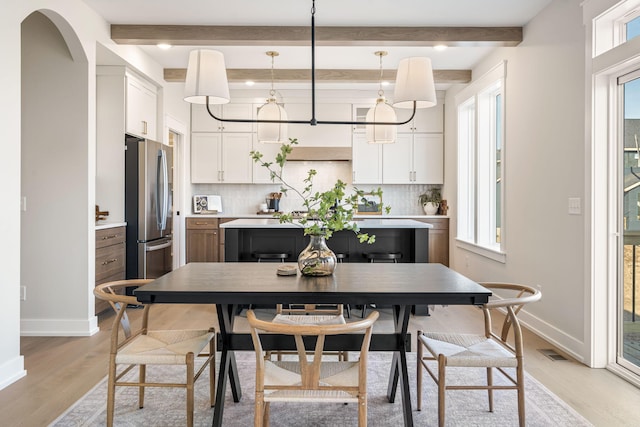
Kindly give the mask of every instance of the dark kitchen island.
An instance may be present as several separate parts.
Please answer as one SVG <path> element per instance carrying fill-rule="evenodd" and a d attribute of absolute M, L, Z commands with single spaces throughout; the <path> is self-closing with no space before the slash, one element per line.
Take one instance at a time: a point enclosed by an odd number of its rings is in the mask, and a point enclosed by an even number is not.
<path fill-rule="evenodd" d="M 411 263 L 428 263 L 428 234 L 431 224 L 407 219 L 356 219 L 361 231 L 377 236 L 374 244 L 364 244 L 359 242 L 354 232 L 346 230 L 335 233 L 326 243 L 337 254 L 344 254 L 343 262 L 367 262 L 366 253 L 401 253 L 402 255 L 398 262 Z M 296 262 L 298 255 L 308 244 L 310 238 L 304 235 L 304 230 L 299 224 L 281 223 L 276 219 L 238 219 L 220 225 L 225 234 L 225 262 L 257 262 L 256 253 L 280 253 L 287 254 L 286 262 Z"/>

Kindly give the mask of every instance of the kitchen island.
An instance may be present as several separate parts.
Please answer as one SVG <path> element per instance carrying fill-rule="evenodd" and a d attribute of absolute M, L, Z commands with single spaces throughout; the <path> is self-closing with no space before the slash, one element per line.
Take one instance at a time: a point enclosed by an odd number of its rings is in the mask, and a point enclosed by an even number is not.
<path fill-rule="evenodd" d="M 376 241 L 372 244 L 364 244 L 359 242 L 354 232 L 346 230 L 335 233 L 326 243 L 337 254 L 343 254 L 342 262 L 367 262 L 366 253 L 401 253 L 398 262 L 413 263 L 424 263 L 429 262 L 428 256 L 429 248 L 428 234 L 431 224 L 408 219 L 379 219 L 359 219 L 355 221 L 362 232 L 376 235 Z M 257 261 L 256 253 L 287 253 L 286 262 L 296 262 L 298 255 L 308 244 L 309 237 L 304 235 L 304 231 L 300 223 L 280 223 L 278 219 L 247 218 L 235 220 L 219 225 L 224 230 L 225 248 L 225 262 L 248 262 Z"/>

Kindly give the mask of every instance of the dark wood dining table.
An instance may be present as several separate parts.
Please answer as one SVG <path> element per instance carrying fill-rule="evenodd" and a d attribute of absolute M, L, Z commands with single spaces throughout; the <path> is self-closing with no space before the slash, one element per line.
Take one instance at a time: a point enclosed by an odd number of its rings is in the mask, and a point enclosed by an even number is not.
<path fill-rule="evenodd" d="M 338 265 L 333 275 L 325 277 L 289 276 L 277 276 L 277 263 L 190 263 L 175 270 L 134 291 L 136 297 L 143 303 L 188 303 L 215 304 L 219 323 L 217 342 L 221 360 L 212 426 L 222 426 L 227 379 L 230 383 L 234 401 L 238 402 L 242 396 L 234 351 L 254 351 L 249 332 L 234 332 L 234 322 L 240 307 L 250 304 L 263 305 L 315 303 L 320 304 L 332 304 L 339 303 L 355 305 L 373 304 L 393 308 L 394 332 L 379 333 L 374 330 L 369 351 L 392 351 L 393 355 L 387 395 L 389 402 L 394 402 L 397 388 L 400 384 L 405 427 L 413 425 L 406 352 L 411 351 L 411 338 L 408 329 L 411 307 L 416 304 L 477 305 L 487 302 L 492 292 L 477 283 L 440 264 L 420 263 L 377 264 L 347 263 Z M 328 338 L 324 349 L 359 351 L 362 335 L 345 335 Z M 294 349 L 295 345 L 289 337 L 273 335 L 263 345 L 265 350 Z"/>

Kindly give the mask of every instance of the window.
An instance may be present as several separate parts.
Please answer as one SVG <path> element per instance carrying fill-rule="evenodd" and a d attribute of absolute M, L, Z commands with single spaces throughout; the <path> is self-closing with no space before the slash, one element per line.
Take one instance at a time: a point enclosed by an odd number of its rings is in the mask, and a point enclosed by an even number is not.
<path fill-rule="evenodd" d="M 504 230 L 502 216 L 503 209 L 504 145 L 504 87 L 505 63 L 501 63 L 488 73 L 463 90 L 456 98 L 458 109 L 458 224 L 457 234 L 458 245 L 496 260 L 504 262 Z"/>

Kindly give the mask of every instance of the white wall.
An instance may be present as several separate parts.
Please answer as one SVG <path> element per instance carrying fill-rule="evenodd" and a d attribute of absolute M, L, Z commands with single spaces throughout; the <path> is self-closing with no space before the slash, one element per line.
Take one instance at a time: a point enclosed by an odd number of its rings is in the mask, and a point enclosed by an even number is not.
<path fill-rule="evenodd" d="M 584 31 L 579 0 L 566 0 L 553 2 L 524 28 L 524 42 L 516 48 L 504 48 L 482 61 L 473 71 L 473 76 L 478 77 L 502 60 L 507 61 L 505 122 L 505 212 L 504 235 L 506 250 L 506 263 L 502 264 L 458 248 L 452 242 L 451 267 L 477 280 L 511 281 L 541 286 L 543 295 L 542 301 L 527 307 L 526 322 L 549 339 L 582 360 L 588 360 L 583 326 L 587 309 L 584 305 L 585 284 L 585 215 L 568 215 L 568 198 L 575 197 L 585 200 L 584 69 Z M 456 139 L 454 91 L 447 93 L 446 155 L 445 198 L 450 199 L 452 207 L 452 238 L 455 238 L 455 199 Z"/>
<path fill-rule="evenodd" d="M 100 43 L 116 53 L 134 68 L 159 83 L 162 79 L 162 69 L 134 46 L 118 47 L 110 40 L 109 25 L 81 0 L 54 2 L 43 0 L 25 0 L 18 2 L 4 2 L 0 16 L 0 49 L 3 55 L 3 65 L 0 69 L 0 91 L 3 95 L 3 101 L 0 105 L 0 124 L 3 130 L 0 148 L 3 154 L 3 166 L 0 170 L 0 198 L 3 202 L 0 211 L 0 231 L 3 237 L 3 247 L 0 259 L 0 298 L 3 302 L 3 308 L 0 312 L 0 389 L 5 387 L 25 375 L 23 358 L 20 354 L 21 308 L 19 293 L 20 288 L 21 244 L 20 235 L 21 225 L 20 202 L 21 172 L 21 22 L 34 11 L 40 11 L 54 23 L 62 35 L 74 60 L 84 57 L 87 63 L 84 88 L 79 107 L 83 112 L 78 129 L 84 129 L 82 137 L 85 144 L 85 157 L 80 160 L 85 171 L 84 182 L 80 183 L 84 205 L 77 214 L 82 218 L 73 231 L 75 241 L 81 241 L 80 247 L 69 253 L 83 278 L 77 289 L 44 288 L 39 296 L 48 309 L 55 306 L 56 312 L 45 312 L 53 320 L 67 319 L 75 326 L 83 324 L 83 330 L 75 332 L 82 334 L 92 334 L 96 323 L 93 314 L 93 296 L 90 291 L 93 286 L 94 268 L 95 135 L 95 82 L 96 44 Z M 64 304 L 52 304 L 62 290 L 67 298 Z M 41 326 L 58 327 L 63 323 L 56 321 L 49 323 L 42 321 Z M 57 220 L 50 228 L 70 226 Z M 25 265 L 26 268 L 41 269 L 41 265 Z M 56 334 L 60 331 L 48 330 L 42 334 Z M 38 122 L 26 123 L 37 127 Z M 69 308 L 77 305 L 78 310 Z"/>

